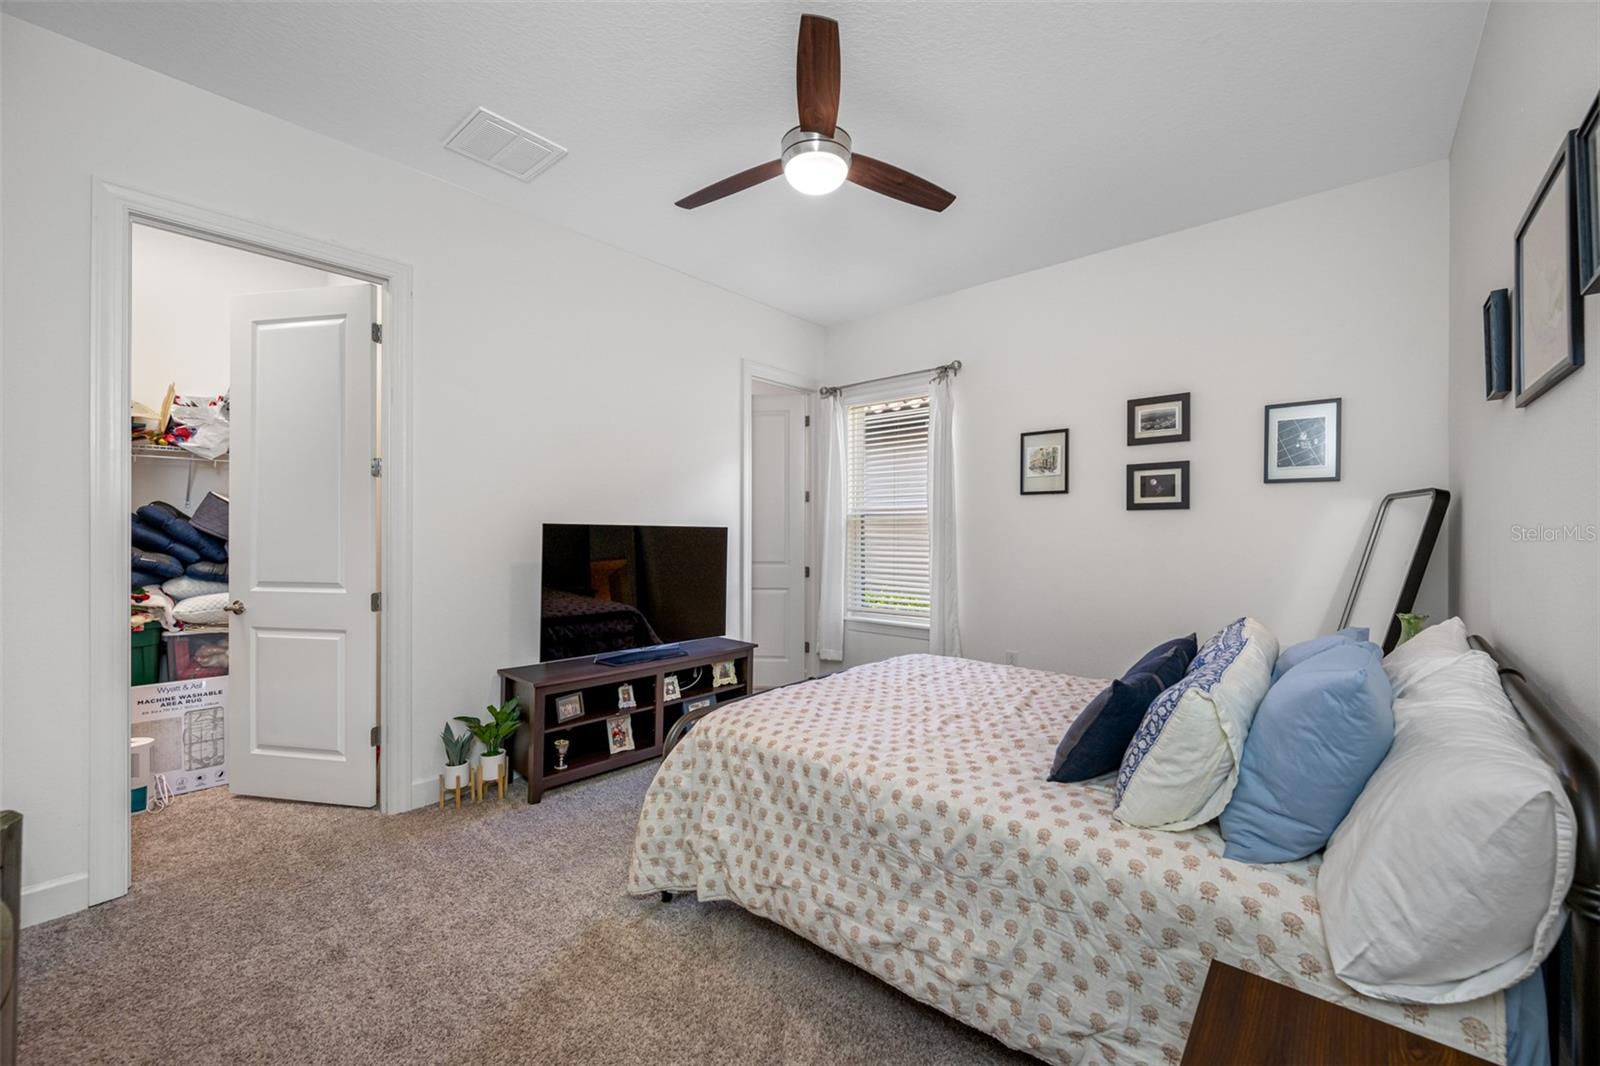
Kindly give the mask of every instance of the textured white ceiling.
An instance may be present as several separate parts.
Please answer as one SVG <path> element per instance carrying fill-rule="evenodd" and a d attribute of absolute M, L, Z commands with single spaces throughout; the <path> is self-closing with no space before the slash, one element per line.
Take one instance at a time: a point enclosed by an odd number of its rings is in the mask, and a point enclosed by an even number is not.
<path fill-rule="evenodd" d="M 389 158 L 824 325 L 1446 157 L 1487 5 L 1446 3 L 489 3 L 111 3 L 8 3 L 5 11 L 206 89 Z M 797 195 L 780 179 L 690 213 L 672 206 L 686 192 L 777 155 L 779 137 L 795 122 L 793 57 L 800 12 L 827 14 L 841 21 L 843 77 L 840 121 L 862 151 L 925 176 L 959 195 L 940 216 L 849 186 L 820 200 Z M 571 155 L 528 186 L 444 150 L 441 141 L 479 104 L 563 144 Z"/>

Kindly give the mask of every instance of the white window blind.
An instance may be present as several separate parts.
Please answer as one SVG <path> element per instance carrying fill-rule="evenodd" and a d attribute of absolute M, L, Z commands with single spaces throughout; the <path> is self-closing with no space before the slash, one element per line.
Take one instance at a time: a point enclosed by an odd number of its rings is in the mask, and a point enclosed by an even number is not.
<path fill-rule="evenodd" d="M 926 622 L 930 615 L 930 552 L 928 498 L 929 403 L 926 395 L 885 402 L 850 406 L 848 413 L 846 607 L 849 615 Z"/>

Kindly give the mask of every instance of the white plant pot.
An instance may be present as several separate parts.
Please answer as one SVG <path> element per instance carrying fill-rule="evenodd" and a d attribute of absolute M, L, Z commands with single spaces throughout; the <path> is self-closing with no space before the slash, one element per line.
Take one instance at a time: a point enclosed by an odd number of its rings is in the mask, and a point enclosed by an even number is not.
<path fill-rule="evenodd" d="M 446 765 L 443 770 L 444 789 L 450 790 L 468 784 L 468 772 L 469 768 L 467 764 L 450 766 Z"/>
<path fill-rule="evenodd" d="M 502 752 L 493 756 L 485 755 L 480 757 L 480 768 L 483 782 L 497 781 L 506 759 L 506 753 Z"/>

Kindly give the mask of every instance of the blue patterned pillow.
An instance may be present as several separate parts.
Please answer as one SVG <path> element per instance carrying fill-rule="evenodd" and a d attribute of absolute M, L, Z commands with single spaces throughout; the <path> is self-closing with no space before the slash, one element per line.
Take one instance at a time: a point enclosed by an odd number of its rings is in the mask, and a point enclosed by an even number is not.
<path fill-rule="evenodd" d="M 1245 738 L 1256 710 L 1268 688 L 1278 649 L 1276 639 L 1264 624 L 1242 617 L 1205 642 L 1185 678 L 1161 693 L 1147 711 L 1125 753 L 1117 779 L 1115 816 L 1126 824 L 1177 831 L 1201 824 L 1218 815 L 1233 793 Z"/>

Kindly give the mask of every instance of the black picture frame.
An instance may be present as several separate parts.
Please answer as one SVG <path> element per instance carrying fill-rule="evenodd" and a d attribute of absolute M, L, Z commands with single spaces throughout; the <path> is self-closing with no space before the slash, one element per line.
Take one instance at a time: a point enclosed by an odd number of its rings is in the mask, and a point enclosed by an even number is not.
<path fill-rule="evenodd" d="M 1527 406 L 1584 364 L 1583 322 L 1583 297 L 1579 283 L 1578 214 L 1578 196 L 1575 160 L 1578 147 L 1577 130 L 1568 133 L 1542 179 L 1516 230 L 1514 241 L 1513 333 L 1514 401 L 1517 407 Z M 1567 314 L 1564 357 L 1529 380 L 1527 368 L 1527 317 L 1524 301 L 1528 298 L 1524 254 L 1524 241 L 1529 229 L 1547 206 L 1560 201 L 1566 209 L 1562 262 L 1556 265 L 1566 290 Z"/>
<path fill-rule="evenodd" d="M 1578 204 L 1576 233 L 1578 238 L 1580 286 L 1583 295 L 1600 295 L 1600 94 L 1598 94 L 1576 132 L 1576 157 L 1574 170 L 1577 181 Z"/>
<path fill-rule="evenodd" d="M 1485 400 L 1496 400 L 1505 397 L 1511 391 L 1510 338 L 1510 294 L 1508 289 L 1497 289 L 1490 293 L 1482 308 L 1485 360 Z"/>
<path fill-rule="evenodd" d="M 1022 432 L 1019 437 L 1019 494 L 1024 495 L 1042 495 L 1065 494 L 1069 491 L 1070 434 L 1067 428 Z M 1060 434 L 1060 474 L 1030 477 L 1028 470 L 1028 451 L 1030 438 L 1051 437 Z M 1034 446 L 1048 446 L 1057 442 L 1040 441 Z M 1029 486 L 1030 479 L 1035 482 L 1034 488 Z M 1054 483 L 1059 477 L 1059 487 Z"/>
<path fill-rule="evenodd" d="M 1267 484 L 1289 484 L 1327 482 L 1336 482 L 1342 480 L 1342 398 L 1336 397 L 1317 400 L 1271 404 L 1265 405 L 1263 439 L 1263 481 Z M 1332 474 L 1307 476 L 1283 475 L 1281 471 L 1295 468 L 1275 466 L 1276 451 L 1273 438 L 1273 415 L 1275 411 L 1285 411 L 1301 408 L 1310 409 L 1332 405 L 1332 418 L 1334 434 Z M 1280 476 L 1273 476 L 1276 470 Z"/>
<path fill-rule="evenodd" d="M 1127 445 L 1138 446 L 1189 441 L 1191 437 L 1191 393 L 1181 393 L 1135 398 L 1127 401 Z M 1138 410 L 1143 407 L 1173 405 L 1180 409 L 1179 424 L 1175 431 L 1139 437 Z"/>
<path fill-rule="evenodd" d="M 1191 499 L 1190 461 L 1156 462 L 1128 464 L 1126 470 L 1126 511 L 1167 510 L 1189 510 Z M 1175 499 L 1143 499 L 1138 489 L 1138 481 L 1141 475 L 1168 472 L 1174 473 L 1174 488 L 1177 494 Z"/>

